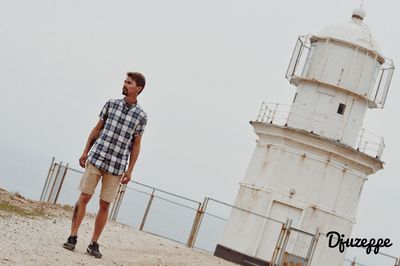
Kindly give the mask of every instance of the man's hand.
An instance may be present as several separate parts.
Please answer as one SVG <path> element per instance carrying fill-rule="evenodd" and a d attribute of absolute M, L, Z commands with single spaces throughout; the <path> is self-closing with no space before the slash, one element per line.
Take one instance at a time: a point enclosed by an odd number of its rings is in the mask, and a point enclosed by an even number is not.
<path fill-rule="evenodd" d="M 131 172 L 125 171 L 127 172 L 124 172 L 121 178 L 121 184 L 125 184 L 129 183 L 129 182 L 131 179 Z"/>
<path fill-rule="evenodd" d="M 85 164 L 88 157 L 88 154 L 84 152 L 80 158 L 79 159 L 79 163 L 82 168 L 85 168 Z"/>

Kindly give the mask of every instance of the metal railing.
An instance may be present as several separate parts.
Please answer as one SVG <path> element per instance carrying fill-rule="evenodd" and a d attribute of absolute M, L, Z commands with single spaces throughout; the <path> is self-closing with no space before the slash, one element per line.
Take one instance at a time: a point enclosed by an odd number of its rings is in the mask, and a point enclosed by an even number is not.
<path fill-rule="evenodd" d="M 272 235 L 270 243 L 276 247 L 270 258 L 277 266 L 294 261 L 303 265 L 308 265 L 313 255 L 313 251 L 320 234 L 312 234 L 292 227 L 290 220 L 284 222 L 228 204 L 212 198 L 205 197 L 202 203 L 198 201 L 134 181 L 132 181 L 127 185 L 120 185 L 115 201 L 112 205 L 109 216 L 110 220 L 121 222 L 145 232 L 166 238 L 196 249 L 211 253 L 215 252 L 217 246 L 220 242 L 224 232 L 226 223 L 232 214 L 245 214 L 264 223 L 276 225 L 276 229 Z M 40 199 L 53 204 L 57 203 L 73 205 L 79 196 L 78 184 L 84 172 L 72 168 L 61 163 L 55 163 L 53 157 Z M 395 257 L 379 252 L 380 256 L 385 259 L 385 263 L 373 264 L 369 265 L 379 265 L 398 266 L 400 260 Z M 352 262 L 344 265 L 368 265 L 358 258 L 351 260 L 346 258 L 345 263 Z M 96 212 L 98 208 L 98 202 L 93 200 L 87 206 L 87 212 Z M 240 230 L 249 230 L 249 228 L 244 228 Z"/>
<path fill-rule="evenodd" d="M 316 119 L 312 116 L 306 116 L 301 114 L 305 109 L 288 104 L 272 103 L 263 101 L 257 117 L 256 122 L 271 124 L 282 126 L 287 126 L 289 118 L 293 119 L 294 118 L 306 122 L 312 121 L 312 123 L 322 125 L 322 122 Z M 352 148 L 366 154 L 380 159 L 383 153 L 385 147 L 384 138 L 364 128 L 361 128 L 357 138 L 356 144 Z M 348 130 L 355 127 L 347 126 Z"/>
<path fill-rule="evenodd" d="M 120 185 L 115 201 L 111 206 L 109 216 L 109 220 L 122 222 L 140 230 L 167 238 L 186 245 L 191 232 L 193 221 L 201 206 L 200 202 L 135 181 L 130 181 L 128 185 Z M 80 193 L 78 186 L 80 179 L 84 172 L 66 166 L 61 163 L 55 163 L 53 158 L 40 200 L 46 202 L 54 204 L 57 203 L 73 205 L 78 198 Z M 97 202 L 92 200 L 89 204 L 87 208 L 89 212 L 96 212 L 98 207 Z M 168 223 L 160 223 L 160 221 L 168 221 Z M 97 190 L 95 196 L 99 195 Z"/>

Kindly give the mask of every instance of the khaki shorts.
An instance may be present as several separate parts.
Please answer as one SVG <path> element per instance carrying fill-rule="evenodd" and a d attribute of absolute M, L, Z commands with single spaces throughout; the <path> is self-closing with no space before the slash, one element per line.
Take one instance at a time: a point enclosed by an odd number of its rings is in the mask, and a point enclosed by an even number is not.
<path fill-rule="evenodd" d="M 81 180 L 79 188 L 81 192 L 86 194 L 93 195 L 96 187 L 101 176 L 102 184 L 100 195 L 100 199 L 107 202 L 113 203 L 116 197 L 118 190 L 121 178 L 120 176 L 113 175 L 100 170 L 91 164 L 87 164 L 85 172 Z"/>

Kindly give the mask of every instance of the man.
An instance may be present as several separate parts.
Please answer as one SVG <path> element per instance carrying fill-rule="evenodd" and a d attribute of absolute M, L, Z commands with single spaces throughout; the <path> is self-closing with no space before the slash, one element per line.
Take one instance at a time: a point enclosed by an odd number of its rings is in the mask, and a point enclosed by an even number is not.
<path fill-rule="evenodd" d="M 89 135 L 85 148 L 82 155 L 79 160 L 80 166 L 86 169 L 81 181 L 79 188 L 81 192 L 80 196 L 75 206 L 72 219 L 71 232 L 66 243 L 64 243 L 64 248 L 70 250 L 74 250 L 77 242 L 77 236 L 79 227 L 85 214 L 86 207 L 94 192 L 98 182 L 101 177 L 102 183 L 100 198 L 100 207 L 96 217 L 94 230 L 92 238 L 87 250 L 89 254 L 97 258 L 103 257 L 99 250 L 98 240 L 103 229 L 107 221 L 110 203 L 114 201 L 118 190 L 119 184 L 127 184 L 131 179 L 132 172 L 140 151 L 140 145 L 143 132 L 147 123 L 147 115 L 137 103 L 137 97 L 141 93 L 145 86 L 145 78 L 142 74 L 135 72 L 128 72 L 124 84 L 122 93 L 125 97 L 121 99 L 107 101 L 100 113 L 100 119 Z"/>

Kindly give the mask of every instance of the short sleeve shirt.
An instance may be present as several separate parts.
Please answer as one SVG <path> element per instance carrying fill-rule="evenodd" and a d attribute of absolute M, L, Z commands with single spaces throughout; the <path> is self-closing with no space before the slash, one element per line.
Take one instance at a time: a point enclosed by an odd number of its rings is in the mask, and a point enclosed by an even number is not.
<path fill-rule="evenodd" d="M 104 126 L 100 133 L 100 135 L 95 142 L 92 147 L 88 157 L 88 162 L 92 164 L 96 167 L 114 175 L 122 175 L 124 172 L 127 164 L 134 140 L 135 136 L 143 134 L 147 121 L 147 115 L 138 104 L 129 105 L 124 99 L 116 99 L 107 101 L 100 113 L 99 117 L 105 122 Z"/>

